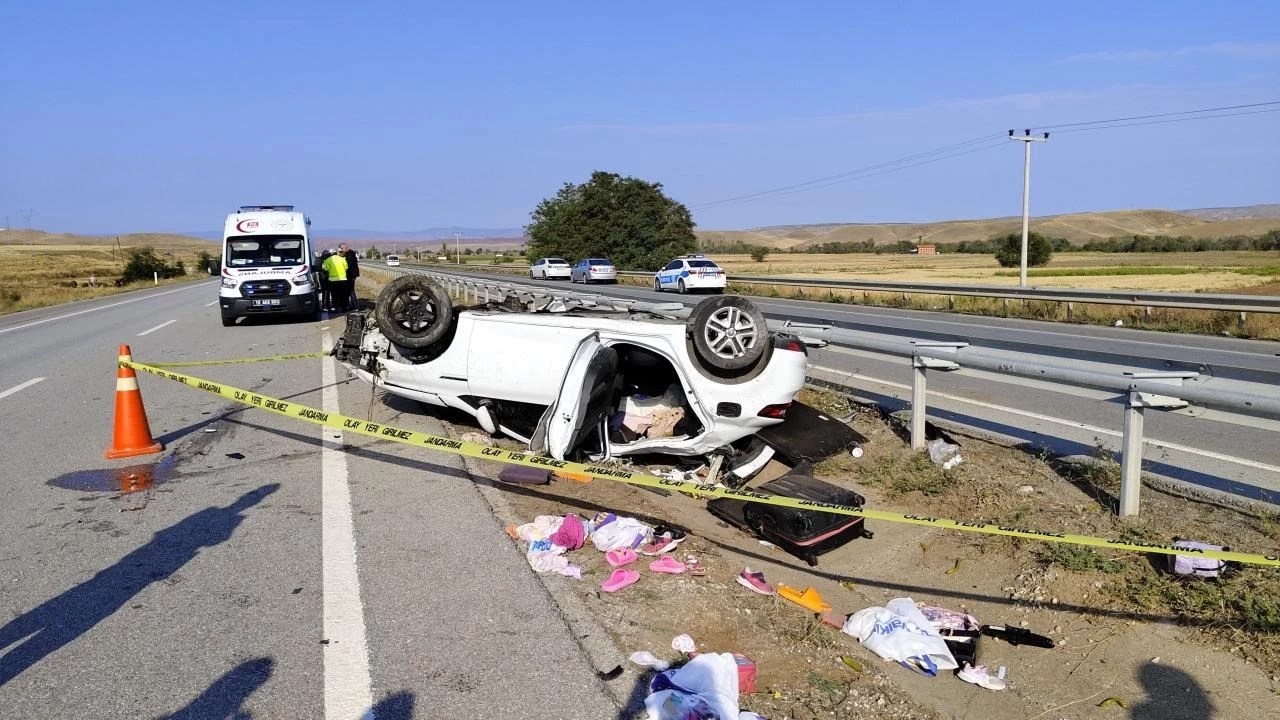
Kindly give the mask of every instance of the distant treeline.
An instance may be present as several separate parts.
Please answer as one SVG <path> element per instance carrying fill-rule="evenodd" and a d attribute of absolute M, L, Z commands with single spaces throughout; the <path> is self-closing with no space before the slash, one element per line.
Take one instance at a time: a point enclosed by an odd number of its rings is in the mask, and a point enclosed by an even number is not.
<path fill-rule="evenodd" d="M 1217 238 L 1195 238 L 1183 236 L 1143 235 L 1122 236 L 1090 241 L 1077 245 L 1063 238 L 1050 238 L 1054 252 L 1094 252 L 1117 253 L 1239 251 L 1243 250 L 1270 251 L 1280 250 L 1280 228 L 1259 236 L 1232 236 Z M 888 244 L 877 244 L 872 238 L 864 241 L 840 241 L 820 243 L 801 249 L 770 249 L 769 253 L 818 254 L 909 254 L 916 248 L 917 242 L 901 241 Z M 996 252 L 1000 237 L 983 240 L 936 244 L 937 253 L 992 254 Z M 706 251 L 749 255 L 757 246 L 739 242 L 707 246 Z"/>

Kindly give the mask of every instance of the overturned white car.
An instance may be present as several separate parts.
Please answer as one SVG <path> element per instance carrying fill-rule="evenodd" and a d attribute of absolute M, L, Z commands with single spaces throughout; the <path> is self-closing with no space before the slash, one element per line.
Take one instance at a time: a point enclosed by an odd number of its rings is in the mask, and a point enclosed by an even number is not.
<path fill-rule="evenodd" d="M 538 311 L 514 299 L 455 311 L 445 290 L 428 278 L 406 274 L 389 283 L 379 295 L 373 315 L 352 312 L 335 355 L 363 379 L 392 394 L 468 413 L 489 433 L 502 433 L 529 444 L 530 450 L 562 459 L 581 455 L 595 459 L 650 452 L 689 456 L 709 454 L 782 421 L 805 379 L 806 345 L 797 337 L 769 332 L 762 314 L 749 300 L 734 296 L 713 297 L 698 305 L 686 322 L 658 309 L 607 311 L 558 303 Z"/>

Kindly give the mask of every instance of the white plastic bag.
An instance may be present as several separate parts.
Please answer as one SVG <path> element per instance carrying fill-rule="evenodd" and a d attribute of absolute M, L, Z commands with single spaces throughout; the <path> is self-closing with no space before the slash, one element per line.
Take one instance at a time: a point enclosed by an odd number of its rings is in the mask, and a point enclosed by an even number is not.
<path fill-rule="evenodd" d="M 884 659 L 898 662 L 909 668 L 933 676 L 940 670 L 956 669 L 958 665 L 942 637 L 932 626 L 910 598 L 896 598 L 882 607 L 866 608 L 850 616 L 843 625 L 843 632 L 856 638 L 866 647 Z"/>
<path fill-rule="evenodd" d="M 703 653 L 683 666 L 655 677 L 651 685 L 653 691 L 645 700 L 647 720 L 684 720 L 688 718 L 702 718 L 718 720 L 741 720 L 738 705 L 739 686 L 737 665 L 732 653 Z"/>

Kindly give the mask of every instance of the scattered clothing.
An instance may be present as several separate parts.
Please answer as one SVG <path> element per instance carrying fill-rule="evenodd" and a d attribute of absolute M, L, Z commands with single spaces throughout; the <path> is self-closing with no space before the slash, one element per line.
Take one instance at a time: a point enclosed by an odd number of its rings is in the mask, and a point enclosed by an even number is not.
<path fill-rule="evenodd" d="M 612 520 L 597 526 L 591 533 L 591 539 L 596 548 L 602 552 L 625 547 L 634 549 L 648 543 L 652 537 L 652 528 L 633 518 L 622 516 L 615 516 Z"/>
<path fill-rule="evenodd" d="M 554 533 L 549 538 L 554 545 L 570 550 L 575 550 L 581 548 L 585 542 L 585 527 L 580 518 L 572 513 L 565 516 L 559 529 Z"/>
<path fill-rule="evenodd" d="M 775 588 L 766 581 L 763 572 L 756 571 L 752 571 L 747 566 L 738 576 L 736 580 L 739 584 L 755 592 L 765 595 L 774 595 L 776 592 Z"/>
<path fill-rule="evenodd" d="M 552 572 L 576 579 L 581 579 L 582 568 L 573 564 L 558 551 L 532 551 L 527 554 L 527 558 L 532 568 L 538 572 Z"/>
<path fill-rule="evenodd" d="M 940 629 L 963 631 L 976 630 L 980 629 L 980 624 L 975 617 L 967 613 L 954 611 L 939 607 L 920 605 L 919 610 L 934 628 Z"/>
<path fill-rule="evenodd" d="M 1192 555 L 1175 555 L 1166 557 L 1169 563 L 1168 569 L 1173 575 L 1207 578 L 1219 577 L 1227 567 L 1226 561 Z M 1191 550 L 1209 550 L 1213 551 L 1230 550 L 1226 547 L 1192 540 L 1176 539 L 1173 545 L 1177 548 Z"/>

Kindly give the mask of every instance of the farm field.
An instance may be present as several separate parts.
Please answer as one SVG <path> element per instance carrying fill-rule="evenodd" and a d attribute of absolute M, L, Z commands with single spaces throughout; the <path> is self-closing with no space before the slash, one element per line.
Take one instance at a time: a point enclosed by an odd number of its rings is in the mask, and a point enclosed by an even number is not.
<path fill-rule="evenodd" d="M 30 244 L 0 245 L 0 314 L 43 307 L 60 303 L 115 294 L 154 284 L 149 282 L 121 287 L 114 287 L 114 281 L 120 277 L 131 247 L 126 246 L 113 252 L 111 244 L 67 243 L 53 244 Z M 188 276 L 162 281 L 161 285 L 200 279 L 207 276 L 196 265 L 196 256 L 201 249 L 216 253 L 217 244 L 193 241 L 188 244 L 172 243 L 156 247 L 157 253 L 169 263 L 182 260 L 188 269 Z M 97 286 L 90 286 L 90 277 L 96 281 Z"/>
<path fill-rule="evenodd" d="M 1035 286 L 1226 292 L 1273 283 L 1280 277 L 1280 252 L 1241 251 L 1237 252 L 1170 253 L 1058 253 L 1046 267 L 1029 269 L 1029 283 Z M 705 253 L 733 275 L 757 275 L 943 283 L 976 283 L 996 285 L 1017 285 L 1017 269 L 1001 268 L 990 255 L 948 254 L 933 256 L 854 254 L 771 254 L 762 262 L 756 262 L 747 255 L 711 253 Z"/>

